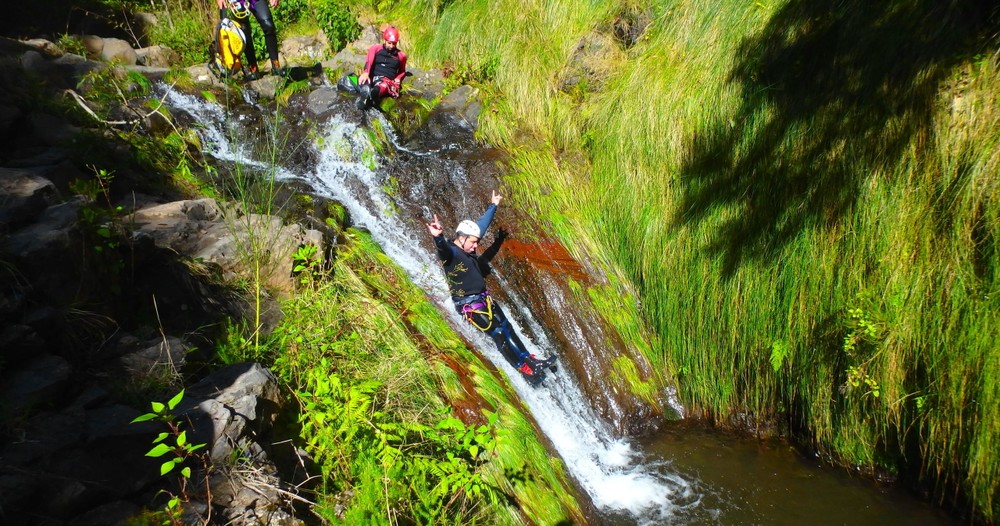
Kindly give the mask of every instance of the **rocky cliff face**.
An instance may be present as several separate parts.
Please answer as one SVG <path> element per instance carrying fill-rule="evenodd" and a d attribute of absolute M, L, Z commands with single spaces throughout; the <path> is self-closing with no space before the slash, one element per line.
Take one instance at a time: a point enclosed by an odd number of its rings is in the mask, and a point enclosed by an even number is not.
<path fill-rule="evenodd" d="M 266 225 L 277 239 L 269 285 L 278 292 L 292 289 L 288 255 L 304 243 L 323 245 L 323 235 L 270 216 L 253 216 L 241 232 L 225 220 L 236 211 L 211 199 L 186 200 L 180 191 L 166 189 L 165 175 L 124 168 L 106 191 L 81 195 L 80 181 L 94 181 L 98 156 L 89 146 L 96 136 L 104 149 L 129 159 L 133 152 L 95 118 L 87 125 L 67 114 L 66 90 L 75 89 L 85 73 L 108 67 L 106 63 L 64 53 L 49 41 L 0 42 L 0 237 L 0 521 L 9 524 L 117 524 L 164 499 L 158 490 L 179 491 L 169 478 L 159 477 L 162 460 L 145 456 L 163 425 L 153 422 L 130 424 L 155 401 L 165 400 L 186 383 L 191 385 L 176 412 L 193 442 L 207 444 L 213 469 L 194 473 L 186 512 L 193 518 L 213 513 L 220 522 L 239 524 L 295 524 L 284 481 L 306 476 L 280 470 L 278 465 L 304 466 L 290 441 L 279 452 L 269 444 L 288 437 L 273 436 L 273 426 L 286 400 L 275 378 L 258 364 L 238 364 L 212 372 L 208 355 L 222 326 L 244 319 L 249 307 L 221 278 L 241 271 L 235 248 L 249 230 Z M 265 306 L 264 330 L 273 325 L 280 313 L 273 300 Z M 135 71 L 159 76 L 163 72 L 135 65 Z M 112 46 L 103 41 L 103 54 Z M 211 511 L 206 497 L 213 494 Z"/>

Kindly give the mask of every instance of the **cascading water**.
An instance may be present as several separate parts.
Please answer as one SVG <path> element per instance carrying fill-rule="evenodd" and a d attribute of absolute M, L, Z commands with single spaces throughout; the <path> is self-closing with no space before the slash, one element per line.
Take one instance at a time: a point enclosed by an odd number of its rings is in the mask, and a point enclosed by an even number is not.
<path fill-rule="evenodd" d="M 167 105 L 176 113 L 186 114 L 199 124 L 205 153 L 224 162 L 308 184 L 315 194 L 337 200 L 348 209 L 353 224 L 368 229 L 384 250 L 450 319 L 453 325 L 506 375 L 574 479 L 598 509 L 600 523 L 616 525 L 637 524 L 850 524 L 869 525 L 896 523 L 934 526 L 952 523 L 924 504 L 898 495 L 879 495 L 874 488 L 804 463 L 802 456 L 782 457 L 757 443 L 726 442 L 714 435 L 699 438 L 698 433 L 653 437 L 640 444 L 617 437 L 585 394 L 570 367 L 561 367 L 538 388 L 531 387 L 508 365 L 491 340 L 459 318 L 448 295 L 444 276 L 424 227 L 444 198 L 454 200 L 451 212 L 476 217 L 486 206 L 458 190 L 474 186 L 476 174 L 456 159 L 474 149 L 448 136 L 439 147 L 402 146 L 380 113 L 368 112 L 378 123 L 359 124 L 329 113 L 311 135 L 312 143 L 305 168 L 285 169 L 271 160 L 256 159 L 243 140 L 233 142 L 232 137 L 260 136 L 250 128 L 270 125 L 257 117 L 224 112 L 218 105 L 165 88 Z M 495 267 L 491 285 L 504 293 L 504 306 L 530 352 L 545 357 L 556 348 L 528 300 L 533 295 L 557 312 L 573 310 L 573 298 L 550 275 L 532 283 L 533 290 L 519 290 L 513 280 Z M 600 351 L 584 341 L 595 330 L 571 315 L 558 320 L 573 358 L 586 369 L 600 366 L 591 362 Z M 392 181 L 373 145 L 369 129 L 380 127 L 398 151 L 412 158 L 395 177 L 406 181 Z M 498 218 L 511 211 L 502 206 Z M 264 141 L 278 145 L 273 136 Z M 579 351 L 589 345 L 589 355 Z"/>
<path fill-rule="evenodd" d="M 572 475 L 601 511 L 626 522 L 659 524 L 692 514 L 698 507 L 700 497 L 697 485 L 667 470 L 663 464 L 644 462 L 628 441 L 614 435 L 593 410 L 568 369 L 564 367 L 554 374 L 550 374 L 541 388 L 532 387 L 510 367 L 489 338 L 463 321 L 454 309 L 439 261 L 419 240 L 428 234 L 419 222 L 402 220 L 396 211 L 396 205 L 376 167 L 378 161 L 367 133 L 358 125 L 335 118 L 322 125 L 315 167 L 307 173 L 295 173 L 279 168 L 275 175 L 280 179 L 297 179 L 308 183 L 317 195 L 337 200 L 347 208 L 354 224 L 368 229 L 384 250 L 437 305 L 468 340 L 476 343 L 478 351 L 504 372 Z M 229 140 L 234 133 L 238 136 L 246 132 L 230 129 L 234 124 L 219 106 L 172 90 L 164 100 L 173 110 L 186 112 L 200 124 L 206 153 L 221 160 L 267 169 L 267 163 L 254 159 L 246 149 Z M 530 351 L 539 356 L 548 356 L 553 348 L 527 303 L 514 291 L 511 321 Z M 527 337 L 519 324 L 519 319 L 533 325 L 535 338 Z M 461 166 L 453 165 L 451 177 L 463 177 Z M 506 286 L 502 275 L 493 275 L 499 289 Z M 713 515 L 707 509 L 697 514 L 703 518 Z M 409 148 L 409 153 L 422 156 L 432 152 L 419 152 Z M 429 219 L 433 211 L 424 208 L 422 215 Z M 469 210 L 480 205 L 469 203 Z"/>

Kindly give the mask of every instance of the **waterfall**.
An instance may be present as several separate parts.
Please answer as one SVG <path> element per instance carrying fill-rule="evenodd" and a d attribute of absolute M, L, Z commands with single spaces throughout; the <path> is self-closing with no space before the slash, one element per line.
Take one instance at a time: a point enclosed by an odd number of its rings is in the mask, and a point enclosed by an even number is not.
<path fill-rule="evenodd" d="M 541 388 L 532 387 L 510 367 L 489 338 L 460 319 L 449 296 L 442 268 L 434 253 L 420 244 L 428 235 L 420 221 L 405 220 L 398 213 L 393 198 L 385 189 L 386 183 L 378 169 L 379 159 L 363 126 L 333 116 L 317 130 L 315 165 L 301 174 L 278 167 L 275 173 L 279 179 L 296 179 L 308 183 L 317 195 L 337 200 L 347 208 L 354 224 L 368 229 L 387 255 L 407 272 L 411 280 L 421 288 L 468 340 L 474 342 L 480 354 L 495 364 L 507 377 L 574 479 L 598 508 L 617 523 L 658 524 L 696 520 L 701 524 L 714 522 L 715 513 L 701 502 L 706 490 L 695 479 L 672 472 L 666 461 L 645 458 L 626 439 L 616 436 L 594 411 L 567 367 L 549 375 Z M 185 112 L 200 124 L 205 153 L 222 160 L 266 169 L 269 164 L 253 157 L 251 152 L 229 140 L 233 131 L 226 127 L 241 125 L 240 121 L 232 122 L 218 105 L 171 90 L 164 99 L 174 112 Z M 508 290 L 514 303 L 509 305 L 510 319 L 531 353 L 546 357 L 553 344 L 547 341 L 525 298 L 516 291 Z M 552 285 L 542 292 L 550 303 L 568 302 Z M 371 118 L 381 119 L 391 141 L 397 142 L 390 125 L 379 112 L 371 111 Z M 450 165 L 452 178 L 466 177 L 460 164 Z M 525 320 L 535 337 L 530 339 L 517 320 Z M 506 290 L 503 275 L 493 275 L 499 287 Z M 410 148 L 405 151 L 415 155 L 435 155 Z M 432 212 L 424 207 L 421 215 L 428 221 Z M 426 191 L 417 186 L 412 192 Z"/>

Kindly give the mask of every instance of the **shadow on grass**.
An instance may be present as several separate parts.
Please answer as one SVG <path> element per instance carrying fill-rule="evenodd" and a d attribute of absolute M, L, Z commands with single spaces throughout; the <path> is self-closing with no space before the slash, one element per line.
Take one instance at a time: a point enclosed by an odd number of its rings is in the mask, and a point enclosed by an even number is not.
<path fill-rule="evenodd" d="M 792 0 L 779 11 L 759 34 L 742 42 L 729 81 L 740 87 L 742 104 L 737 112 L 710 124 L 695 137 L 691 156 L 683 167 L 684 191 L 679 223 L 695 225 L 713 217 L 717 211 L 735 207 L 737 213 L 723 222 L 706 245 L 709 253 L 723 258 L 725 275 L 729 276 L 747 260 L 771 260 L 807 226 L 835 224 L 849 212 L 873 173 L 896 164 L 914 148 L 928 148 L 933 105 L 941 85 L 949 79 L 950 67 L 977 54 L 998 31 L 1000 10 L 993 1 L 919 0 L 885 2 Z"/>

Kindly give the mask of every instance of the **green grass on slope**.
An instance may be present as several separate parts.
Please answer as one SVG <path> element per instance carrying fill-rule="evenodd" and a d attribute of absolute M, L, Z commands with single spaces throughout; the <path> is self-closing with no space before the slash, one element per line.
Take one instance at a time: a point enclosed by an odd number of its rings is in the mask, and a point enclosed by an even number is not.
<path fill-rule="evenodd" d="M 339 251 L 330 279 L 286 302 L 284 320 L 275 333 L 276 369 L 300 393 L 302 434 L 325 476 L 319 512 L 330 522 L 385 524 L 411 521 L 418 524 L 521 524 L 527 520 L 540 524 L 563 520 L 581 520 L 581 513 L 559 460 L 550 458 L 514 393 L 472 353 L 420 291 L 365 233 L 348 231 L 349 242 Z M 450 416 L 450 405 L 465 424 Z M 338 514 L 335 509 L 339 503 L 345 508 Z"/>
<path fill-rule="evenodd" d="M 997 13 L 969 3 L 916 0 L 875 3 L 786 1 L 766 3 L 695 0 L 657 4 L 565 2 L 520 4 L 470 1 L 412 15 L 415 24 L 429 23 L 413 53 L 441 62 L 472 63 L 492 87 L 480 130 L 485 139 L 511 150 L 512 184 L 519 200 L 545 215 L 555 234 L 624 273 L 640 297 L 648 324 L 656 329 L 649 361 L 669 367 L 662 378 L 677 377 L 685 404 L 722 420 L 734 414 L 785 418 L 802 437 L 849 464 L 876 466 L 933 482 L 942 501 L 959 490 L 975 512 L 989 521 L 1000 515 L 1000 460 L 988 452 L 1000 450 L 1000 414 L 997 408 L 1000 310 L 996 262 L 1000 225 L 996 188 L 1000 159 L 997 102 L 1000 85 L 995 42 Z M 650 25 L 635 42 L 620 39 L 622 56 L 610 76 L 588 93 L 559 91 L 562 74 L 573 67 L 575 49 L 595 33 L 610 34 L 635 9 L 650 13 Z"/>

